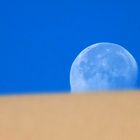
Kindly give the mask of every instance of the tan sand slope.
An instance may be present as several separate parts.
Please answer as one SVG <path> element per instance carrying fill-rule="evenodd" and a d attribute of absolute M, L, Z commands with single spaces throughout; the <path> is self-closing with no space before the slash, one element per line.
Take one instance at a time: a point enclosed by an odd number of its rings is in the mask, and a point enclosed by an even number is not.
<path fill-rule="evenodd" d="M 0 97 L 0 140 L 140 140 L 140 92 L 129 92 L 131 93 L 105 94 L 85 94 L 75 95 L 77 94 L 69 95 L 56 95 L 26 96 L 22 96 Z"/>

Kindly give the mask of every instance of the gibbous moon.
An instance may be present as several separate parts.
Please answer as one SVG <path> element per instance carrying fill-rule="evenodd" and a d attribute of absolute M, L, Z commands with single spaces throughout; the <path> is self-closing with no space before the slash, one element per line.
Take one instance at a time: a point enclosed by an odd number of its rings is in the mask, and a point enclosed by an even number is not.
<path fill-rule="evenodd" d="M 138 67 L 136 62 L 133 56 L 125 49 L 121 46 L 113 43 L 107 43 L 103 42 L 105 43 L 98 43 L 90 46 L 83 50 L 77 57 L 74 61 L 71 67 L 70 76 L 70 80 L 71 92 L 95 91 L 118 90 L 131 89 L 135 88 L 136 82 L 137 81 Z"/>

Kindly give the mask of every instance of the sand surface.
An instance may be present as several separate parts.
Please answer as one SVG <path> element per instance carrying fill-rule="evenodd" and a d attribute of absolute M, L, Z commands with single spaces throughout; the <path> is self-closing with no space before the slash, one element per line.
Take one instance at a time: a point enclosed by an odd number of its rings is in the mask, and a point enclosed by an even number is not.
<path fill-rule="evenodd" d="M 140 140 L 140 91 L 134 92 L 118 93 L 96 94 L 79 94 L 51 95 L 44 95 L 36 96 L 38 95 L 26 96 L 18 96 L 0 97 L 0 140 Z"/>

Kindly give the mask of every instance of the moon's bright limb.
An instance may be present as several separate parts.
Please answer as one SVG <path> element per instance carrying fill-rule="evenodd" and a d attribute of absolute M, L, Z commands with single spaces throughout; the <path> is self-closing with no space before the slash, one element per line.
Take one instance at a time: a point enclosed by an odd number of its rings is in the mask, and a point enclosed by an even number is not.
<path fill-rule="evenodd" d="M 92 91 L 105 90 L 115 90 L 130 89 L 134 88 L 137 80 L 138 68 L 137 64 L 133 56 L 125 49 L 119 45 L 112 43 L 98 43 L 88 47 L 81 52 L 74 61 L 71 68 L 70 75 L 70 81 L 71 91 L 74 92 Z"/>

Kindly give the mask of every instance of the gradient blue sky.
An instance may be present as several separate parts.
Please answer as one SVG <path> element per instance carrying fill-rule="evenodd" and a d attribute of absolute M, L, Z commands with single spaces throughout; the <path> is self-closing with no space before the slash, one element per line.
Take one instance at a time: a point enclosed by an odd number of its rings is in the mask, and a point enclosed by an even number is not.
<path fill-rule="evenodd" d="M 110 0 L 63 0 L 55 1 L 57 0 L 40 0 L 36 1 L 30 0 L 25 0 L 9 1 L 5 0 L 0 2 L 0 94 L 4 94 L 18 92 L 37 92 L 42 91 L 51 92 L 70 91 L 69 78 L 69 74 L 71 65 L 78 53 L 86 47 L 94 43 L 101 42 L 111 42 L 119 44 L 125 47 L 135 58 L 138 64 L 140 64 L 140 15 L 140 4 L 139 0 L 134 1 L 128 0 L 118 0 L 114 1 Z M 140 85 L 140 80 L 138 80 L 138 88 Z"/>

